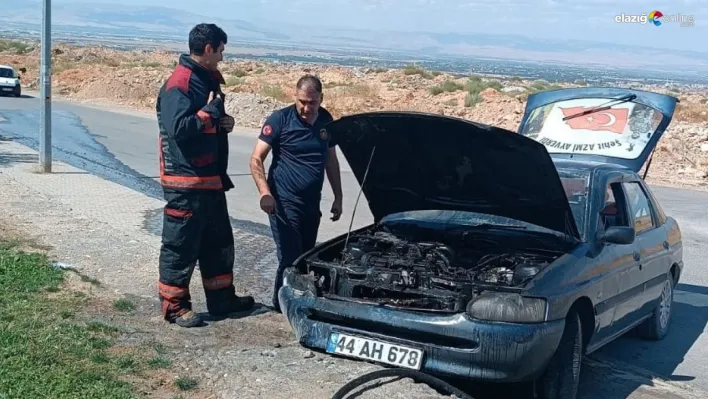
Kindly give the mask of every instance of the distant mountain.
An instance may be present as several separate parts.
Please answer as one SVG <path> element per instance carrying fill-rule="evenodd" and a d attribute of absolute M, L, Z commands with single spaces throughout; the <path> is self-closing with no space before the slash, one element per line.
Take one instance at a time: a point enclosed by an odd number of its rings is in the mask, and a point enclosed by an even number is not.
<path fill-rule="evenodd" d="M 87 3 L 52 4 L 52 29 L 56 32 L 71 32 L 71 36 L 108 37 L 139 42 L 152 39 L 185 42 L 189 31 L 195 24 L 207 21 L 219 24 L 228 34 L 231 49 L 239 42 L 254 45 L 279 45 L 283 48 L 314 51 L 318 50 L 355 51 L 360 53 L 377 52 L 444 59 L 448 57 L 513 60 L 610 68 L 649 68 L 663 71 L 690 70 L 708 72 L 708 54 L 695 51 L 670 50 L 670 56 L 657 56 L 656 48 L 581 40 L 564 40 L 526 37 L 518 35 L 471 33 L 392 32 L 381 29 L 345 29 L 334 27 L 324 28 L 314 35 L 310 27 L 304 27 L 290 21 L 269 21 L 267 16 L 246 20 L 230 19 L 226 14 L 217 19 L 167 7 L 98 4 L 86 0 Z M 4 3 L 0 15 L 0 30 L 14 30 L 20 32 L 27 29 L 39 30 L 41 26 L 41 0 L 28 0 L 23 2 L 0 0 Z M 262 28 L 276 26 L 275 30 Z"/>
<path fill-rule="evenodd" d="M 658 70 L 674 70 L 681 67 L 687 67 L 708 71 L 708 53 L 698 51 L 670 50 L 670 56 L 656 56 L 657 49 L 650 46 L 639 46 L 588 40 L 565 40 L 541 38 L 532 38 L 519 35 L 475 33 L 434 33 L 421 31 L 411 32 L 348 30 L 330 30 L 326 36 L 322 35 L 309 38 L 310 42 L 323 45 L 357 47 L 367 46 L 373 48 L 439 57 L 453 56 L 576 64 L 591 66 L 602 66 L 607 68 L 648 67 Z"/>
<path fill-rule="evenodd" d="M 144 35 L 152 33 L 161 38 L 173 37 L 183 39 L 195 24 L 208 21 L 218 24 L 227 31 L 230 37 L 245 39 L 288 40 L 288 35 L 264 29 L 246 21 L 221 18 L 211 18 L 167 7 L 143 6 L 127 6 L 90 3 L 52 4 L 52 29 L 83 31 L 88 33 L 120 35 Z M 42 20 L 42 2 L 37 0 L 31 0 L 22 2 L 9 2 L 3 5 L 0 15 L 0 26 L 7 28 L 21 28 L 27 26 L 40 27 Z"/>

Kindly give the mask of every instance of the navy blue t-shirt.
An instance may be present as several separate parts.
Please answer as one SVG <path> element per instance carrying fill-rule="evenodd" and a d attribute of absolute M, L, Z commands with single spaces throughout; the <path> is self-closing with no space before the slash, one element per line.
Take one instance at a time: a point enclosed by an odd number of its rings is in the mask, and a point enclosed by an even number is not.
<path fill-rule="evenodd" d="M 272 146 L 273 156 L 267 179 L 271 191 L 277 201 L 297 206 L 311 205 L 319 210 L 319 202 L 323 186 L 328 150 L 332 146 L 329 135 L 323 126 L 334 119 L 326 109 L 320 107 L 318 117 L 314 124 L 310 125 L 299 116 L 294 104 L 274 112 L 268 117 L 261 130 L 259 138 Z"/>

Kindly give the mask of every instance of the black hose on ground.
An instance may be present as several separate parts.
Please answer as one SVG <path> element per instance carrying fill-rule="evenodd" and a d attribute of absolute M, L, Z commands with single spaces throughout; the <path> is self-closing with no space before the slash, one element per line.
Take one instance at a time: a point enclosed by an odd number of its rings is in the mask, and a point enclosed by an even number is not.
<path fill-rule="evenodd" d="M 344 399 L 346 394 L 352 391 L 357 387 L 374 380 L 381 378 L 398 376 L 410 378 L 418 382 L 423 382 L 439 392 L 442 392 L 449 395 L 454 395 L 460 399 L 475 399 L 459 389 L 444 381 L 431 375 L 416 370 L 399 368 L 379 370 L 363 375 L 351 381 L 338 390 L 331 399 Z"/>

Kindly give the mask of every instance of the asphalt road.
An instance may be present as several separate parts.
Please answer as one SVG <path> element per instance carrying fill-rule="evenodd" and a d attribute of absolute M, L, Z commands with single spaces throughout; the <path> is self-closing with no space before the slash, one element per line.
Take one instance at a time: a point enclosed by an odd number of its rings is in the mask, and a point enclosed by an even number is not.
<path fill-rule="evenodd" d="M 629 337 L 620 338 L 591 357 L 597 360 L 630 365 L 667 379 L 681 382 L 708 392 L 708 362 L 703 361 L 708 353 L 708 336 L 705 332 L 708 319 L 708 279 L 703 268 L 703 260 L 708 258 L 708 217 L 703 211 L 704 204 L 708 204 L 708 192 L 653 187 L 666 212 L 678 220 L 683 231 L 685 270 L 681 283 L 676 290 L 672 330 L 662 342 L 648 342 Z M 57 159 L 158 198 L 162 196 L 157 181 L 157 126 L 153 115 L 125 112 L 110 112 L 100 108 L 55 101 L 53 105 L 53 156 Z M 266 217 L 258 208 L 258 196 L 248 168 L 248 159 L 258 132 L 253 129 L 239 129 L 231 135 L 231 155 L 229 172 L 237 187 L 227 194 L 234 226 L 266 237 L 270 235 Z M 0 134 L 36 149 L 38 144 L 39 100 L 31 97 L 15 98 L 0 97 Z M 332 198 L 330 186 L 325 183 L 322 208 L 323 218 L 319 241 L 347 232 L 359 186 L 340 154 L 345 197 L 345 215 L 336 223 L 328 219 Z M 352 228 L 363 226 L 372 220 L 363 196 Z"/>

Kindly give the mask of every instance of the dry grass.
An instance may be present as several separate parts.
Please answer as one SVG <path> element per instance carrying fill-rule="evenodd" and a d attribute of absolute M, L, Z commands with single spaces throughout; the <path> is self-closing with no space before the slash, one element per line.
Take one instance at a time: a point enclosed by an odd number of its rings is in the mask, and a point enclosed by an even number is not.
<path fill-rule="evenodd" d="M 371 85 L 365 84 L 353 84 L 351 85 L 344 86 L 344 90 L 342 90 L 342 95 L 345 96 L 352 97 L 369 98 L 378 95 L 378 90 Z"/>
<path fill-rule="evenodd" d="M 409 65 L 404 68 L 403 73 L 408 76 L 414 75 L 418 75 L 426 79 L 432 79 L 436 76 L 441 74 L 438 72 L 430 72 L 418 66 L 413 65 Z"/>
<path fill-rule="evenodd" d="M 284 102 L 288 102 L 292 100 L 291 96 L 286 93 L 281 86 L 272 84 L 264 84 L 261 89 L 261 94 L 264 96 L 276 99 L 276 100 Z"/>
<path fill-rule="evenodd" d="M 482 98 L 480 94 L 478 93 L 468 92 L 465 97 L 464 103 L 465 107 L 472 107 L 481 102 Z"/>
<path fill-rule="evenodd" d="M 225 79 L 225 86 L 230 87 L 239 86 L 244 84 L 245 83 L 245 79 L 241 77 L 237 77 L 233 76 Z"/>
<path fill-rule="evenodd" d="M 34 46 L 29 44 L 17 41 L 5 40 L 0 40 L 0 52 L 7 52 L 13 54 L 17 54 L 19 55 L 28 53 L 34 50 Z"/>
<path fill-rule="evenodd" d="M 445 92 L 454 92 L 462 90 L 466 87 L 454 80 L 449 79 L 440 85 L 433 86 L 429 90 L 429 92 L 434 95 L 441 94 Z"/>
<path fill-rule="evenodd" d="M 708 123 L 708 104 L 704 103 L 703 104 L 679 103 L 676 108 L 675 114 L 674 118 L 680 121 L 694 123 Z"/>

